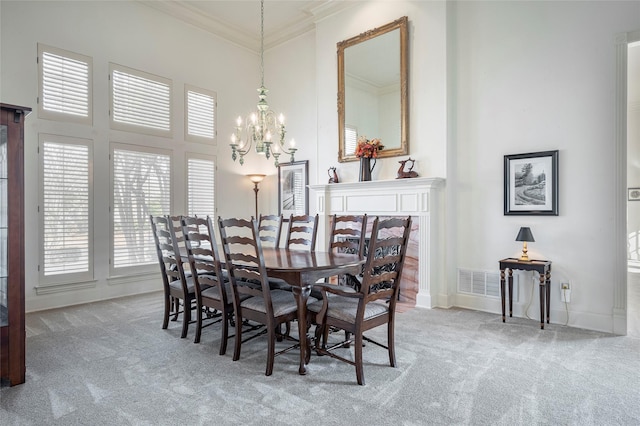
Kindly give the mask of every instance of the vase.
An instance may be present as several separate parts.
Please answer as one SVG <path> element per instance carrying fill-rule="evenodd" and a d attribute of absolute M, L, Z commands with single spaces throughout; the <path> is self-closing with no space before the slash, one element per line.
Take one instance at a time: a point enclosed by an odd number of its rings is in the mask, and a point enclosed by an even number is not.
<path fill-rule="evenodd" d="M 371 174 L 374 167 L 376 163 L 376 158 L 371 166 L 371 158 L 365 157 L 360 157 L 360 168 L 359 181 L 371 181 Z"/>

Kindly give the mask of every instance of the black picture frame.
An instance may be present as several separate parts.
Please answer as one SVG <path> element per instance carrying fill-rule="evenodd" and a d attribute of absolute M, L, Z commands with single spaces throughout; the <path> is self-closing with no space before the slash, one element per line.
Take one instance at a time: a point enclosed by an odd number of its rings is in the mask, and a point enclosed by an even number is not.
<path fill-rule="evenodd" d="M 628 188 L 628 201 L 640 201 L 640 188 Z"/>
<path fill-rule="evenodd" d="M 552 215 L 557 216 L 559 212 L 558 205 L 558 164 L 559 150 L 509 155 L 504 155 L 504 215 Z"/>
<path fill-rule="evenodd" d="M 285 163 L 278 164 L 278 202 L 279 214 L 283 215 L 284 220 L 288 220 L 290 215 L 308 215 L 309 208 L 308 197 L 308 160 Z"/>

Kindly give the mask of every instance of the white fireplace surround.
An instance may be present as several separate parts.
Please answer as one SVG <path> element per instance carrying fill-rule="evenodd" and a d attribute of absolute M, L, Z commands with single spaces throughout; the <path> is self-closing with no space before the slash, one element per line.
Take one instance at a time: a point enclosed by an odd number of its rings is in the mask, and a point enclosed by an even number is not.
<path fill-rule="evenodd" d="M 308 185 L 315 194 L 317 208 L 320 218 L 317 247 L 326 247 L 330 230 L 330 216 L 334 214 L 345 215 L 367 214 L 369 216 L 393 216 L 412 215 L 414 222 L 418 219 L 419 245 L 418 263 L 419 267 L 419 288 L 415 306 L 430 308 L 438 305 L 439 283 L 444 283 L 444 232 L 443 195 L 445 183 L 444 178 L 413 178 L 318 185 Z"/>

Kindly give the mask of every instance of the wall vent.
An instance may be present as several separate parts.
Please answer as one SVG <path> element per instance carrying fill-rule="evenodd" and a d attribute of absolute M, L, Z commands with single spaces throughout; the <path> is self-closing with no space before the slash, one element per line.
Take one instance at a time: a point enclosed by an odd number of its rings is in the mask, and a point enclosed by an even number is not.
<path fill-rule="evenodd" d="M 482 271 L 458 268 L 458 293 L 469 294 L 493 298 L 500 298 L 500 271 Z M 518 289 L 519 275 L 513 274 L 513 301 L 518 302 Z M 508 283 L 505 283 L 505 289 L 508 293 Z"/>

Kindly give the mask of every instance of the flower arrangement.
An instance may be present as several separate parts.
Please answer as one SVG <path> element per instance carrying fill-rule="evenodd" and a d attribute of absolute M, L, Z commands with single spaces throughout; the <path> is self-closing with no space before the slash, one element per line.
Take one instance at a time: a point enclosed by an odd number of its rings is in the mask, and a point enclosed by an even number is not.
<path fill-rule="evenodd" d="M 359 136 L 355 153 L 356 157 L 361 158 L 378 158 L 378 151 L 382 150 L 385 146 L 381 144 L 381 139 L 375 138 L 370 140 L 365 137 L 367 136 Z"/>

